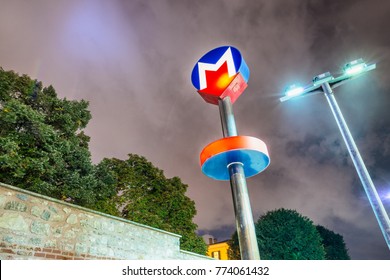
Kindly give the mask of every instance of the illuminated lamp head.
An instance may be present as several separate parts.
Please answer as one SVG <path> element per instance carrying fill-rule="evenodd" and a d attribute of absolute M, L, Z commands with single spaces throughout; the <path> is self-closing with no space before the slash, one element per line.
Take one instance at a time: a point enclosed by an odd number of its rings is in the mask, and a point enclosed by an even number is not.
<path fill-rule="evenodd" d="M 367 65 L 366 64 L 363 60 L 362 58 L 358 59 L 346 64 L 343 68 L 345 74 L 351 76 L 356 75 L 362 73 L 365 69 Z"/>
<path fill-rule="evenodd" d="M 298 86 L 294 84 L 294 85 L 289 86 L 286 90 L 285 93 L 286 96 L 291 97 L 298 96 L 304 93 L 304 88 L 300 86 Z"/>

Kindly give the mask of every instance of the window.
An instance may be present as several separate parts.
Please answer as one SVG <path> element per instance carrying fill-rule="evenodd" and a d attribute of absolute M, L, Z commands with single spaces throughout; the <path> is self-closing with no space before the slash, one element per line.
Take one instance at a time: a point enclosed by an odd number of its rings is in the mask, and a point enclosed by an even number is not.
<path fill-rule="evenodd" d="M 212 252 L 212 256 L 214 259 L 218 259 L 219 261 L 220 257 L 220 251 L 214 251 L 216 252 Z"/>

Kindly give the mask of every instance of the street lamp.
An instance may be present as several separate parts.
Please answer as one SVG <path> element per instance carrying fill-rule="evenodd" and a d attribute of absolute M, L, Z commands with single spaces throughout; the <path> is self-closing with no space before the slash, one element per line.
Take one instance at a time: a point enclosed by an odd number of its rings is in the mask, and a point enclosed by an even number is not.
<path fill-rule="evenodd" d="M 333 94 L 333 89 L 376 68 L 376 64 L 367 65 L 362 59 L 358 59 L 346 64 L 343 68 L 343 74 L 336 78 L 331 75 L 331 73 L 327 72 L 314 77 L 312 83 L 305 87 L 301 87 L 295 85 L 286 89 L 285 96 L 280 99 L 281 103 L 290 99 L 317 93 L 324 93 L 339 128 L 348 150 L 357 172 L 379 225 L 385 240 L 390 250 L 390 220 L 364 163 L 356 145 L 346 123 L 339 107 Z"/>

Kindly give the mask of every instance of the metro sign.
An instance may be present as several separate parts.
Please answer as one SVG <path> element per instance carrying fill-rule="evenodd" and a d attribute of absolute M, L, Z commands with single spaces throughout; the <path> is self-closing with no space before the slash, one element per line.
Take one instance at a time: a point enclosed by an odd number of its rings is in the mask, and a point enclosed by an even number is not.
<path fill-rule="evenodd" d="M 191 79 L 194 86 L 206 102 L 218 105 L 218 100 L 222 99 L 228 96 L 231 98 L 231 102 L 234 103 L 235 101 L 247 87 L 247 83 L 249 79 L 249 69 L 240 52 L 236 48 L 229 46 L 223 46 L 212 50 L 205 54 L 196 64 L 192 72 Z"/>

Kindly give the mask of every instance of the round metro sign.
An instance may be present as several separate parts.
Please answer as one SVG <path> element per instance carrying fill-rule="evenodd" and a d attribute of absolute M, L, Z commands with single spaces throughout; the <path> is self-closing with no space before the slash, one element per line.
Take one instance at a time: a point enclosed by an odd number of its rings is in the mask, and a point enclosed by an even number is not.
<path fill-rule="evenodd" d="M 231 46 L 222 46 L 210 51 L 200 58 L 198 62 L 194 66 L 191 77 L 191 81 L 198 92 L 208 103 L 218 104 L 218 100 L 228 96 L 231 98 L 232 104 L 240 96 L 247 86 L 247 83 L 249 79 L 249 69 L 239 50 Z"/>

